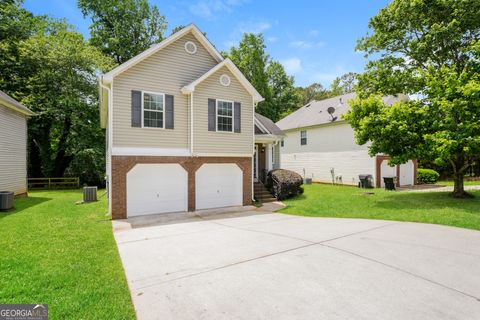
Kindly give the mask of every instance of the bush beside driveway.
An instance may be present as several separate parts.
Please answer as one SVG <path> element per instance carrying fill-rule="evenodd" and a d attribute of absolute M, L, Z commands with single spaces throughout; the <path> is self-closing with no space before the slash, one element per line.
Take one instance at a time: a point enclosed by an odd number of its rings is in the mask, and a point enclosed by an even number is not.
<path fill-rule="evenodd" d="M 447 192 L 404 192 L 386 191 L 382 189 L 363 189 L 347 186 L 336 186 L 321 184 L 306 185 L 304 194 L 291 199 L 283 200 L 287 207 L 279 212 L 297 215 L 328 217 L 378 219 L 429 223 L 446 225 L 480 230 L 480 190 L 467 191 L 476 196 L 471 199 L 455 199 L 449 196 Z"/>
<path fill-rule="evenodd" d="M 15 210 L 0 215 L 0 303 L 13 303 L 48 304 L 50 319 L 131 319 L 135 317 L 123 269 L 112 233 L 111 222 L 107 212 L 105 199 L 95 203 L 75 205 L 75 202 L 82 199 L 81 191 L 57 191 L 31 192 L 30 197 L 16 199 Z"/>

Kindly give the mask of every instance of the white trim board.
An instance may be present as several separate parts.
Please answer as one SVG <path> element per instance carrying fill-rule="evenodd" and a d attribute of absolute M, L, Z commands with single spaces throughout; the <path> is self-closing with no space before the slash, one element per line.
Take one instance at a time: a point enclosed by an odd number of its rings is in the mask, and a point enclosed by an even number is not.
<path fill-rule="evenodd" d="M 271 134 L 263 124 L 255 117 L 254 118 L 254 125 L 258 125 L 257 126 L 260 130 L 266 134 Z"/>
<path fill-rule="evenodd" d="M 112 156 L 128 155 L 135 156 L 190 156 L 191 154 L 188 148 L 182 149 L 184 148 L 148 148 L 126 147 L 112 147 Z"/>
<path fill-rule="evenodd" d="M 192 156 L 201 157 L 251 157 L 254 155 L 250 154 L 243 154 L 225 153 L 197 153 Z"/>

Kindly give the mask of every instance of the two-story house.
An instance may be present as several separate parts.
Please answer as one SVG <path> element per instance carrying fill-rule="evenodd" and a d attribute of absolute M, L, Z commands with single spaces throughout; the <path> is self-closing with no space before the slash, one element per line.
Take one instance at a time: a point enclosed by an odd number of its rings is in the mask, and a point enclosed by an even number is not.
<path fill-rule="evenodd" d="M 264 99 L 233 63 L 222 56 L 195 25 L 190 25 L 100 77 L 101 124 L 107 131 L 107 165 L 106 169 L 110 210 L 114 219 L 157 213 L 190 211 L 202 209 L 250 204 L 253 199 L 255 123 L 255 105 Z M 276 146 L 281 137 L 265 132 L 270 140 L 264 142 Z"/>

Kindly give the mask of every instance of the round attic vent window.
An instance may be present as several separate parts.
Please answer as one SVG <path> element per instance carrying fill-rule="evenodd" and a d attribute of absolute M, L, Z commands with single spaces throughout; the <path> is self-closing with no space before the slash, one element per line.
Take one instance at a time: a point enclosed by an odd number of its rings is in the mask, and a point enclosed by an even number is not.
<path fill-rule="evenodd" d="M 228 75 L 224 74 L 220 76 L 220 84 L 222 84 L 224 86 L 229 86 L 231 81 L 230 77 Z"/>
<path fill-rule="evenodd" d="M 185 51 L 190 54 L 195 54 L 197 51 L 197 46 L 195 45 L 196 44 L 190 41 L 187 41 L 185 44 Z"/>

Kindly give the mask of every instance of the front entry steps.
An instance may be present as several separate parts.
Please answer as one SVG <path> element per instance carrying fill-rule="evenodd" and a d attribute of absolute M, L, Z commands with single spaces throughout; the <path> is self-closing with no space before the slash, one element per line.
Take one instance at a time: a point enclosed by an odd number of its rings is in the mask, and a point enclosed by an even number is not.
<path fill-rule="evenodd" d="M 264 203 L 277 201 L 277 200 L 261 182 L 255 182 L 254 185 L 254 198 L 258 201 Z"/>

